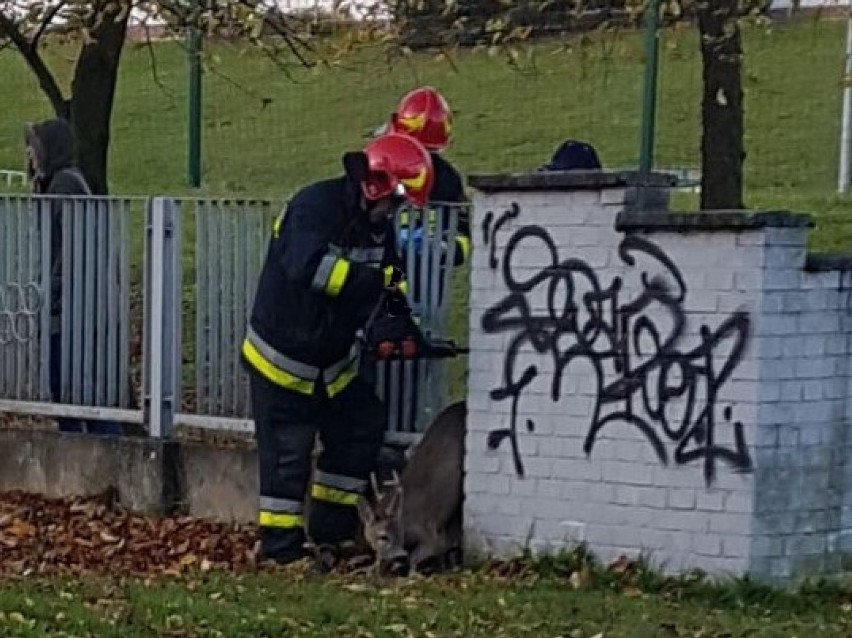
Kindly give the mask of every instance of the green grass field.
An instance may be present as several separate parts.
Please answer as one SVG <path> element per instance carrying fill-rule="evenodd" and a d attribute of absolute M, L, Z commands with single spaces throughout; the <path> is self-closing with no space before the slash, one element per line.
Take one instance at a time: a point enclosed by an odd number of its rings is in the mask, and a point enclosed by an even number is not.
<path fill-rule="evenodd" d="M 204 194 L 231 197 L 286 197 L 305 182 L 339 172 L 340 153 L 363 143 L 366 133 L 384 120 L 402 93 L 420 83 L 433 83 L 447 95 L 457 114 L 454 142 L 447 155 L 466 173 L 531 169 L 543 163 L 561 140 L 571 136 L 593 141 L 607 166 L 635 165 L 638 152 L 643 57 L 641 37 L 634 33 L 615 33 L 537 44 L 521 73 L 485 53 L 459 53 L 452 64 L 425 54 L 388 63 L 381 51 L 365 49 L 339 67 L 297 71 L 293 82 L 256 50 L 235 45 L 208 45 L 212 71 L 206 74 L 204 93 Z M 818 248 L 841 249 L 850 245 L 852 227 L 845 223 L 852 204 L 834 196 L 838 148 L 844 23 L 809 19 L 795 24 L 745 27 L 745 77 L 747 129 L 747 206 L 785 208 L 814 213 L 821 221 L 813 240 Z M 186 186 L 186 54 L 176 42 L 154 45 L 158 85 L 155 80 L 147 47 L 130 44 L 123 59 L 112 130 L 111 181 L 114 192 L 124 194 L 193 194 Z M 657 165 L 699 166 L 701 69 L 695 28 L 682 27 L 662 35 L 657 151 Z M 0 53 L 0 72 L 4 89 L 0 97 L 0 169 L 21 166 L 21 123 L 49 115 L 46 102 L 20 58 L 8 48 Z M 66 82 L 73 64 L 73 51 L 55 46 L 44 53 L 59 76 Z M 677 203 L 692 208 L 696 201 L 682 196 Z"/>
<path fill-rule="evenodd" d="M 483 570 L 416 580 L 372 580 L 361 577 L 312 577 L 290 570 L 242 574 L 212 572 L 177 578 L 92 577 L 84 579 L 33 579 L 0 581 L 0 636 L 23 638 L 71 637 L 276 638 L 282 637 L 401 638 L 696 638 L 845 637 L 852 633 L 852 607 L 849 594 L 837 588 L 816 588 L 796 595 L 775 591 L 741 580 L 721 586 L 678 580 L 663 581 L 651 576 L 624 579 L 617 577 L 568 578 L 562 573 L 533 570 L 524 575 L 506 576 Z"/>

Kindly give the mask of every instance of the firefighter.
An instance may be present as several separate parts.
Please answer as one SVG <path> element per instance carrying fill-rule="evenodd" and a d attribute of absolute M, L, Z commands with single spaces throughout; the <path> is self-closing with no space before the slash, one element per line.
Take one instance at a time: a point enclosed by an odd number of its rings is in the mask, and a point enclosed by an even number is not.
<path fill-rule="evenodd" d="M 423 86 L 409 92 L 400 101 L 387 126 L 388 130 L 414 137 L 430 152 L 435 172 L 435 182 L 429 197 L 430 204 L 462 204 L 468 201 L 464 191 L 463 181 L 459 172 L 442 154 L 450 144 L 452 125 L 452 112 L 446 100 L 437 89 L 429 86 Z M 471 248 L 469 218 L 466 210 L 462 209 L 459 214 L 454 265 L 460 265 L 468 260 Z M 445 216 L 444 229 L 448 225 Z M 415 228 L 408 232 L 416 232 Z"/>
<path fill-rule="evenodd" d="M 358 374 L 360 351 L 357 337 L 385 291 L 396 294 L 404 282 L 393 230 L 393 215 L 404 200 L 423 207 L 435 177 L 429 153 L 413 138 L 391 133 L 370 141 L 363 151 L 343 155 L 344 176 L 317 182 L 298 191 L 274 224 L 242 349 L 242 360 L 249 373 L 258 447 L 260 480 L 259 523 L 262 558 L 285 563 L 304 557 L 306 535 L 317 545 L 332 546 L 354 538 L 358 525 L 356 501 L 365 488 L 383 440 L 387 415 L 371 384 Z M 323 446 L 310 489 L 310 514 L 306 522 L 304 505 L 311 473 L 311 460 L 316 432 Z"/>
<path fill-rule="evenodd" d="M 425 225 L 422 217 L 416 218 L 416 223 L 409 225 L 408 212 L 404 210 L 400 213 L 400 244 L 404 247 L 411 241 L 414 253 L 413 268 L 409 275 L 411 285 L 410 298 L 419 304 L 424 304 L 426 296 L 424 286 L 430 285 L 431 277 L 424 278 L 421 267 L 424 235 L 436 226 L 438 213 L 442 205 L 464 204 L 468 202 L 460 173 L 442 154 L 447 148 L 451 140 L 452 124 L 452 112 L 446 100 L 436 88 L 429 86 L 421 86 L 409 92 L 402 97 L 384 129 L 413 137 L 430 152 L 435 172 L 435 179 L 428 201 L 435 207 L 425 211 Z M 460 266 L 469 260 L 471 249 L 469 214 L 466 206 L 458 208 L 458 223 L 455 236 L 455 248 L 452 266 Z M 405 380 L 412 401 L 408 404 L 399 403 L 396 418 L 401 422 L 414 422 L 417 416 L 418 396 L 420 392 L 418 376 Z M 432 302 L 441 304 L 447 269 L 443 266 L 439 272 L 438 298 Z M 389 394 L 394 385 L 401 382 L 390 373 L 385 375 L 385 394 Z M 448 210 L 444 209 L 442 228 L 447 229 L 450 216 Z M 397 463 L 402 456 L 396 453 Z M 444 239 L 448 239 L 448 234 L 445 230 Z M 385 477 L 389 470 L 382 470 Z"/>

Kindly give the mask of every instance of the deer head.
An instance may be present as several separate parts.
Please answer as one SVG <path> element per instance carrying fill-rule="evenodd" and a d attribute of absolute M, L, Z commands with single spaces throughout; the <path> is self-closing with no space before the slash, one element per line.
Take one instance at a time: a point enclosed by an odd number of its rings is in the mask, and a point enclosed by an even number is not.
<path fill-rule="evenodd" d="M 360 497 L 357 503 L 357 509 L 364 528 L 364 536 L 366 541 L 375 552 L 377 563 L 386 563 L 405 557 L 404 538 L 402 519 L 403 489 L 398 476 L 394 471 L 393 480 L 388 488 L 380 491 L 374 474 L 370 475 L 376 502 L 371 504 L 364 496 Z"/>

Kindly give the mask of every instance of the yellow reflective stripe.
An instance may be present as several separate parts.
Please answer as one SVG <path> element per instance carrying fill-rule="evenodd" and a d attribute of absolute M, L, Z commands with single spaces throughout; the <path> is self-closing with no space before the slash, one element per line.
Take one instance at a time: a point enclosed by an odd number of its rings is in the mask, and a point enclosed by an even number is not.
<path fill-rule="evenodd" d="M 360 494 L 349 492 L 328 486 L 317 484 L 313 484 L 311 490 L 311 495 L 314 499 L 342 505 L 355 505 L 359 498 Z"/>
<path fill-rule="evenodd" d="M 302 527 L 304 523 L 304 518 L 302 514 L 279 513 L 261 510 L 259 513 L 258 521 L 260 526 L 265 527 L 288 528 Z"/>
<path fill-rule="evenodd" d="M 350 269 L 350 264 L 348 260 L 339 257 L 334 264 L 328 278 L 325 288 L 326 293 L 330 296 L 338 296 L 345 282 Z"/>
<path fill-rule="evenodd" d="M 284 215 L 283 213 L 277 217 L 274 221 L 273 225 L 272 232 L 274 238 L 279 238 L 280 233 L 280 229 L 283 222 Z"/>
<path fill-rule="evenodd" d="M 464 262 L 468 262 L 472 248 L 471 241 L 469 237 L 462 235 L 458 235 L 456 238 L 456 242 L 460 250 L 461 250 Z"/>
<path fill-rule="evenodd" d="M 357 375 L 358 371 L 358 363 L 357 361 L 343 370 L 333 381 L 327 384 L 326 389 L 329 398 L 332 398 L 344 390 Z"/>
<path fill-rule="evenodd" d="M 407 295 L 409 290 L 408 281 L 406 280 L 401 280 L 398 285 L 398 289 L 402 294 Z"/>
<path fill-rule="evenodd" d="M 313 394 L 314 390 L 314 381 L 301 379 L 279 368 L 266 359 L 249 340 L 243 340 L 242 353 L 250 364 L 261 374 L 274 383 L 285 388 L 308 395 Z"/>

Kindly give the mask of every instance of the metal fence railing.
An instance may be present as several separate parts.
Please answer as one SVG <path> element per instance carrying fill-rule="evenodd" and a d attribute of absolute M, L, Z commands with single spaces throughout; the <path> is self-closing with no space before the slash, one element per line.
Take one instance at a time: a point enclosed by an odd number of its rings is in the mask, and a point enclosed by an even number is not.
<path fill-rule="evenodd" d="M 281 204 L 259 201 L 87 198 L 56 198 L 9 195 L 0 198 L 0 411 L 146 424 L 151 436 L 167 436 L 175 425 L 253 432 L 247 379 L 239 361 L 239 352 L 274 217 L 281 211 Z M 409 277 L 411 303 L 422 330 L 433 337 L 447 335 L 450 271 L 456 255 L 455 235 L 460 210 L 440 207 L 427 211 L 407 211 L 396 224 Z M 407 437 L 421 430 L 442 406 L 446 395 L 443 360 L 380 364 L 378 391 L 388 407 L 389 435 Z"/>
<path fill-rule="evenodd" d="M 3 196 L 0 200 L 0 400 L 0 410 L 11 412 L 9 402 L 51 403 L 50 413 L 74 412 L 75 406 L 111 410 L 127 410 L 132 404 L 130 373 L 130 261 L 132 252 L 129 229 L 134 208 L 128 199 Z M 38 410 L 38 406 L 17 405 L 18 409 Z M 91 416 L 91 409 L 82 412 Z"/>
<path fill-rule="evenodd" d="M 270 202 L 201 200 L 194 203 L 195 225 L 195 269 L 190 311 L 195 315 L 193 388 L 196 414 L 244 418 L 250 416 L 250 397 L 248 379 L 241 369 L 239 358 L 240 346 L 245 333 L 255 287 L 266 252 L 266 246 L 275 216 L 280 212 L 280 206 L 273 206 Z"/>
<path fill-rule="evenodd" d="M 396 228 L 409 286 L 409 301 L 420 328 L 426 336 L 441 337 L 448 335 L 451 273 L 458 249 L 456 243 L 460 214 L 467 211 L 465 207 L 456 205 L 434 205 L 428 209 L 403 211 L 397 218 Z M 379 363 L 377 389 L 380 397 L 388 406 L 388 430 L 398 437 L 423 430 L 444 406 L 447 394 L 446 381 L 447 360 L 422 359 Z"/>

